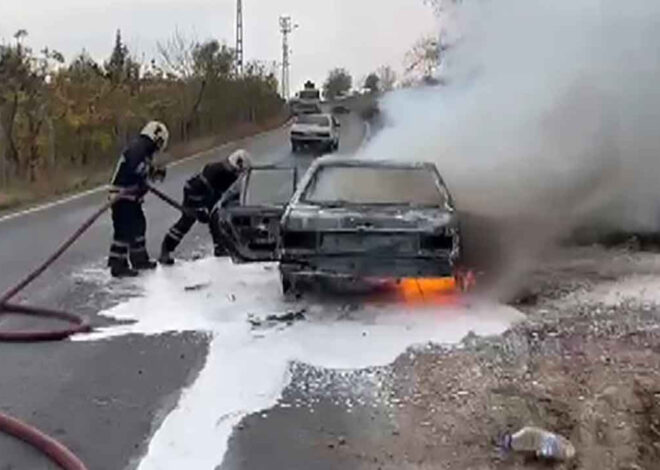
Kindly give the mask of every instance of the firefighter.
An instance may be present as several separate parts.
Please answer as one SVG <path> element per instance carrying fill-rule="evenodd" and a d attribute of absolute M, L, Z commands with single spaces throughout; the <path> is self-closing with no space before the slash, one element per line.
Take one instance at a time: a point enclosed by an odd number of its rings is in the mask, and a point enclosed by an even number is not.
<path fill-rule="evenodd" d="M 183 192 L 183 205 L 188 211 L 182 214 L 179 220 L 170 228 L 163 241 L 159 261 L 164 265 L 171 266 L 174 262 L 172 254 L 183 238 L 197 221 L 201 223 L 209 224 L 214 246 L 214 256 L 224 256 L 226 252 L 225 248 L 219 236 L 214 232 L 213 227 L 210 223 L 210 213 L 216 204 L 230 187 L 237 181 L 243 171 L 248 169 L 251 165 L 251 160 L 248 152 L 241 149 L 233 153 L 225 160 L 208 164 L 201 171 L 186 182 Z"/>
<path fill-rule="evenodd" d="M 146 221 L 142 207 L 143 199 L 147 191 L 147 179 L 164 180 L 166 169 L 153 166 L 154 154 L 165 149 L 169 139 L 169 133 L 166 125 L 153 120 L 145 126 L 138 137 L 125 149 L 120 157 L 111 182 L 110 196 L 119 198 L 112 206 L 112 217 L 114 233 L 108 263 L 112 277 L 136 277 L 139 270 L 147 270 L 156 268 L 156 263 L 150 259 L 146 247 Z"/>

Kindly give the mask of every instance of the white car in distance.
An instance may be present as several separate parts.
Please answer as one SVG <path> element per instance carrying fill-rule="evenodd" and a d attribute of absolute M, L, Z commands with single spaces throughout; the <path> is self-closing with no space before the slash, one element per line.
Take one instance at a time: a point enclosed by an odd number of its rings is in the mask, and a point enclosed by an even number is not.
<path fill-rule="evenodd" d="M 290 135 L 292 150 L 295 153 L 305 147 L 313 146 L 328 151 L 336 151 L 339 147 L 340 131 L 339 133 L 340 124 L 335 116 L 328 114 L 305 114 L 297 117 L 290 131 Z"/>

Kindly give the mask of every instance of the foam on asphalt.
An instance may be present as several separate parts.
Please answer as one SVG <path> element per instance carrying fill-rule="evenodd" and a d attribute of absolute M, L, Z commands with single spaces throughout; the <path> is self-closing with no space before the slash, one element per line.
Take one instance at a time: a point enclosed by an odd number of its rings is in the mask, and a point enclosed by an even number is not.
<path fill-rule="evenodd" d="M 314 297 L 288 302 L 281 297 L 277 267 L 271 264 L 233 265 L 226 259 L 206 259 L 183 263 L 169 269 L 162 269 L 129 283 L 134 284 L 142 294 L 100 314 L 129 323 L 111 327 L 77 339 L 83 341 L 97 341 L 128 334 L 157 335 L 172 332 L 200 332 L 210 335 L 212 340 L 205 366 L 194 383 L 182 395 L 177 405 L 154 435 L 139 469 L 173 468 L 214 468 L 222 462 L 232 430 L 244 416 L 275 406 L 291 379 L 291 363 L 301 363 L 325 369 L 355 370 L 390 364 L 410 346 L 429 344 L 456 344 L 470 332 L 480 335 L 501 334 L 514 322 L 522 318 L 522 314 L 513 308 L 477 300 L 450 305 L 421 305 L 374 297 L 364 298 L 356 304 L 354 298 L 339 299 Z M 279 315 L 305 310 L 305 320 L 291 323 L 263 321 L 270 315 Z"/>

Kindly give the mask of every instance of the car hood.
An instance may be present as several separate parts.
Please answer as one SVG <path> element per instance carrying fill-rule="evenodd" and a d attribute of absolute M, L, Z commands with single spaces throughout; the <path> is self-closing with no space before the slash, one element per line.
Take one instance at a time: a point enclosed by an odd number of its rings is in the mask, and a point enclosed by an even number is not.
<path fill-rule="evenodd" d="M 303 124 L 294 124 L 291 129 L 292 131 L 309 133 L 312 132 L 330 132 L 330 128 L 317 125 Z"/>
<path fill-rule="evenodd" d="M 360 230 L 365 231 L 398 230 L 425 231 L 434 232 L 446 227 L 457 227 L 456 217 L 453 211 L 434 208 L 380 207 L 364 206 L 333 208 L 327 208 L 316 206 L 300 205 L 290 207 L 285 216 L 284 221 L 284 229 L 301 231 L 312 230 Z"/>

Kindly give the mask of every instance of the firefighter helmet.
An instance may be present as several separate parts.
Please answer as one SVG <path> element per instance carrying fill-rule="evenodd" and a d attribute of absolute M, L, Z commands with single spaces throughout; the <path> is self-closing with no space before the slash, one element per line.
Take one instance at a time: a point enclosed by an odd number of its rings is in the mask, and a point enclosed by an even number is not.
<path fill-rule="evenodd" d="M 252 164 L 250 154 L 246 150 L 240 149 L 231 154 L 228 159 L 229 166 L 235 170 L 239 172 L 250 168 Z"/>
<path fill-rule="evenodd" d="M 151 121 L 145 126 L 140 134 L 149 138 L 155 143 L 159 150 L 164 151 L 167 147 L 169 140 L 169 132 L 167 128 L 163 123 L 156 121 Z"/>

